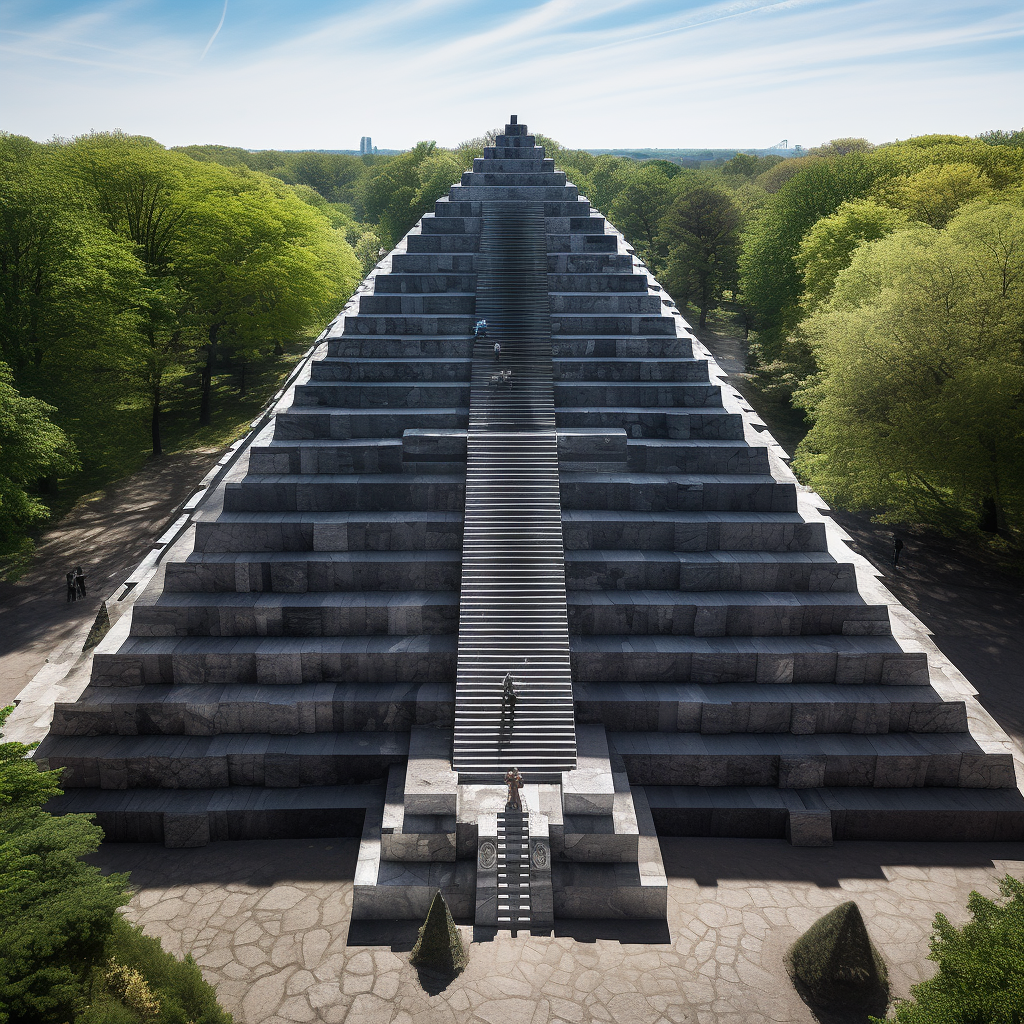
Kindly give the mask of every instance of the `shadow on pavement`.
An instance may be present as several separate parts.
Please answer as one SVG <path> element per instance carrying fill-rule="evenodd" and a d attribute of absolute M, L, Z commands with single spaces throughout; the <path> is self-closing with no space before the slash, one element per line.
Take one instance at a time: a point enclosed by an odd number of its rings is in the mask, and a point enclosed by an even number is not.
<path fill-rule="evenodd" d="M 886 879 L 885 868 L 894 866 L 988 868 L 999 860 L 1019 860 L 1024 858 L 1024 843 L 860 842 L 840 842 L 829 848 L 797 848 L 784 840 L 756 839 L 714 839 L 662 837 L 660 841 L 666 873 L 670 879 L 691 878 L 700 886 L 717 886 L 720 880 L 748 879 L 752 880 L 810 882 L 824 888 L 838 887 L 843 879 Z"/>
<path fill-rule="evenodd" d="M 86 858 L 105 872 L 131 871 L 131 883 L 134 887 L 157 889 L 186 884 L 237 883 L 260 887 L 291 881 L 349 882 L 353 879 L 358 856 L 359 839 L 336 838 L 320 840 L 254 840 L 212 843 L 205 847 L 193 849 L 167 849 L 157 844 L 104 843 L 97 853 Z"/>

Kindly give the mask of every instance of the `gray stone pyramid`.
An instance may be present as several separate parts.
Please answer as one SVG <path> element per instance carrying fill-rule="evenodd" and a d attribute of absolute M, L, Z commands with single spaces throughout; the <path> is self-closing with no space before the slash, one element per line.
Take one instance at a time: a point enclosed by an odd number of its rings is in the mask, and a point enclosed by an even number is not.
<path fill-rule="evenodd" d="M 96 812 L 110 839 L 192 846 L 212 840 L 360 835 L 353 917 L 422 919 L 439 888 L 456 916 L 499 927 L 550 925 L 554 917 L 665 917 L 667 887 L 657 835 L 777 837 L 808 846 L 861 838 L 997 840 L 1024 837 L 1012 745 L 975 701 L 970 687 L 848 548 L 817 496 L 798 486 L 781 453 L 633 251 L 513 119 L 492 146 L 368 277 L 226 484 L 210 496 L 136 605 L 129 625 L 99 646 L 91 682 L 76 703 L 58 705 L 40 755 L 71 770 L 58 810 Z M 521 770 L 523 806 L 506 805 L 505 771 Z M 487 319 L 487 338 L 472 338 L 476 320 Z"/>

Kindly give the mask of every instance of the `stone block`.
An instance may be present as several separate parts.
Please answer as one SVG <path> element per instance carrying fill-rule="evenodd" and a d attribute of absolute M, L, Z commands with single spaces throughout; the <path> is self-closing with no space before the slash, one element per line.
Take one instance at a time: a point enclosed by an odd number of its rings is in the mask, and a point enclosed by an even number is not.
<path fill-rule="evenodd" d="M 612 813 L 615 790 L 609 760 L 608 739 L 603 725 L 577 725 L 576 731 L 577 745 L 577 768 L 562 774 L 562 807 L 565 814 L 591 815 Z"/>
<path fill-rule="evenodd" d="M 406 814 L 425 815 L 455 815 L 457 808 L 458 776 L 451 768 L 451 734 L 448 730 L 415 727 L 410 730 L 409 755 L 405 786 L 405 804 Z"/>
<path fill-rule="evenodd" d="M 196 848 L 206 846 L 210 841 L 210 822 L 208 813 L 182 813 L 164 812 L 163 817 L 163 838 L 165 848 Z"/>
<path fill-rule="evenodd" d="M 787 837 L 792 846 L 809 847 L 826 847 L 833 845 L 833 832 L 830 810 L 796 810 L 790 809 L 787 824 Z"/>

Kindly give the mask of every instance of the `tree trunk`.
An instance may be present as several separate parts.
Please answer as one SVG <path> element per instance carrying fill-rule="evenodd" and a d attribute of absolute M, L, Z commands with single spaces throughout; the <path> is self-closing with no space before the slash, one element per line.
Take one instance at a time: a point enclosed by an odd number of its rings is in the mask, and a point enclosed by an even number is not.
<path fill-rule="evenodd" d="M 208 426 L 211 421 L 211 404 L 212 376 L 216 353 L 216 344 L 212 337 L 207 352 L 207 357 L 201 373 L 201 397 L 199 419 L 200 426 Z"/>
<path fill-rule="evenodd" d="M 151 430 L 152 446 L 152 454 L 154 457 L 162 455 L 162 448 L 160 426 L 161 385 L 159 381 L 154 384 L 152 392 Z"/>

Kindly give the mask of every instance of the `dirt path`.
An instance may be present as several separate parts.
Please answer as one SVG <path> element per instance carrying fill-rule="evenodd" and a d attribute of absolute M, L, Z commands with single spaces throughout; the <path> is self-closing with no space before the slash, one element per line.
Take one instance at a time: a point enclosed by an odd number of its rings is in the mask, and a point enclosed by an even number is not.
<path fill-rule="evenodd" d="M 205 449 L 156 459 L 139 472 L 83 500 L 42 537 L 28 572 L 15 584 L 0 582 L 0 706 L 10 703 L 46 662 L 49 655 L 83 624 L 92 622 L 103 599 L 135 568 L 167 526 L 172 516 L 220 456 L 220 449 Z M 80 565 L 87 576 L 87 599 L 66 603 L 65 572 Z"/>
<path fill-rule="evenodd" d="M 834 510 L 831 517 L 852 536 L 855 549 L 881 571 L 886 587 L 929 629 L 937 646 L 977 689 L 981 703 L 1013 738 L 1024 745 L 1024 580 L 993 567 L 965 541 L 950 540 L 925 530 L 899 530 L 906 544 L 898 570 L 891 565 L 892 527 L 872 522 L 868 516 Z M 733 386 L 751 400 L 746 371 L 747 347 L 727 323 L 709 322 L 708 329 L 694 332 L 715 356 Z M 758 402 L 757 408 L 775 437 L 790 453 L 800 437 L 791 424 L 772 422 L 771 410 Z"/>

